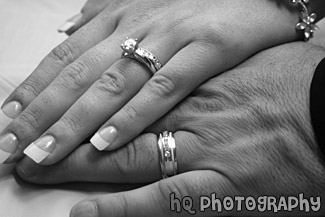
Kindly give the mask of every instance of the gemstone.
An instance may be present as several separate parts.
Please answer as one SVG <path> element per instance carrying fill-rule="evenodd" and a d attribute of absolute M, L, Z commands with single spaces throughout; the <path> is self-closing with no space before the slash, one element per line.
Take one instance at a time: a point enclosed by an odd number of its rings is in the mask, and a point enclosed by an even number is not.
<path fill-rule="evenodd" d="M 123 50 L 129 54 L 133 54 L 137 48 L 137 41 L 135 39 L 129 38 L 131 39 L 127 39 L 121 46 Z"/>
<path fill-rule="evenodd" d="M 168 151 L 165 152 L 165 157 L 168 158 L 171 156 L 171 153 Z"/>

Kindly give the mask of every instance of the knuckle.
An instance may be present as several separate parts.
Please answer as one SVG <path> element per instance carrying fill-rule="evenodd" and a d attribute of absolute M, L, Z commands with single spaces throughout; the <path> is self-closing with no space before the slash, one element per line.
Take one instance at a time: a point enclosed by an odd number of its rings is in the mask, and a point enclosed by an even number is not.
<path fill-rule="evenodd" d="M 141 139 L 137 138 L 130 142 L 125 146 L 117 151 L 113 158 L 114 164 L 118 174 L 122 176 L 123 178 L 127 179 L 131 177 L 136 179 L 139 181 L 143 181 L 143 177 L 139 177 L 139 174 L 144 174 L 144 171 L 149 171 L 153 167 L 151 163 L 156 161 L 156 152 L 152 149 L 142 144 L 146 144 L 149 142 L 144 140 L 145 137 L 140 137 Z M 111 163 L 113 162 L 108 162 Z"/>
<path fill-rule="evenodd" d="M 83 123 L 82 118 L 86 117 L 82 115 L 79 115 L 73 112 L 69 112 L 69 115 L 65 115 L 65 116 L 61 118 L 60 122 L 58 124 L 58 128 L 64 129 L 64 134 L 67 135 L 71 136 L 72 135 L 79 135 L 82 129 L 81 123 Z"/>
<path fill-rule="evenodd" d="M 61 161 L 62 167 L 60 168 L 60 172 L 62 175 L 63 173 L 66 180 L 77 180 L 81 178 L 78 173 L 72 172 L 74 171 L 78 171 L 82 169 L 82 165 L 80 165 L 80 159 L 82 159 L 85 157 L 75 152 L 71 154 L 63 160 Z"/>
<path fill-rule="evenodd" d="M 74 166 L 78 165 L 78 155 L 77 155 L 73 153 L 74 154 L 68 155 L 70 156 L 66 158 L 61 162 L 62 166 L 61 168 L 64 173 L 66 173 L 66 175 L 72 177 L 71 175 L 72 175 L 71 171 L 77 170 L 76 169 Z"/>
<path fill-rule="evenodd" d="M 168 182 L 164 180 L 160 180 L 157 184 L 158 184 L 158 195 L 160 195 L 165 202 L 169 201 L 169 196 L 171 193 L 175 193 L 177 195 L 181 195 L 179 196 L 183 195 L 181 194 L 173 181 L 168 181 Z M 182 198 L 181 196 L 180 198 Z"/>
<path fill-rule="evenodd" d="M 157 160 L 156 155 L 155 149 L 149 148 L 151 147 L 143 144 L 147 144 L 156 142 L 155 138 L 151 140 L 147 138 L 149 137 L 144 136 L 140 136 L 135 139 L 126 146 L 129 150 L 128 151 L 130 158 L 131 156 L 132 161 L 129 162 L 129 164 L 135 165 L 137 170 L 145 170 L 148 168 L 152 167 L 152 162 L 154 162 Z M 146 159 L 148 160 L 143 160 Z"/>
<path fill-rule="evenodd" d="M 215 23 L 210 23 L 212 24 L 207 23 L 209 24 L 202 25 L 199 30 L 199 34 L 196 35 L 196 40 L 208 45 L 210 47 L 217 48 L 218 50 L 222 50 L 227 48 L 234 37 L 232 33 L 231 27 L 222 24 L 218 25 L 215 25 Z"/>
<path fill-rule="evenodd" d="M 159 205 L 161 210 L 165 213 L 170 215 L 169 211 L 168 213 L 170 201 L 170 196 L 171 194 L 175 194 L 175 197 L 179 198 L 183 198 L 187 196 L 189 196 L 183 187 L 179 187 L 182 185 L 179 183 L 175 183 L 175 181 L 169 180 L 159 180 L 161 181 L 157 182 L 157 192 L 156 192 L 158 196 L 156 197 L 158 201 L 157 202 Z"/>
<path fill-rule="evenodd" d="M 124 107 L 122 111 L 123 111 L 123 115 L 120 117 L 122 117 L 126 118 L 122 121 L 125 122 L 129 122 L 140 118 L 140 120 L 143 115 L 141 115 L 141 113 L 137 110 L 139 109 L 136 109 L 135 105 L 133 105 L 129 103 L 129 104 Z"/>
<path fill-rule="evenodd" d="M 132 171 L 134 171 L 137 167 L 138 165 L 136 161 L 138 153 L 137 148 L 134 142 L 130 142 L 126 147 L 126 154 L 125 154 L 127 158 L 126 164 L 125 164 L 128 169 Z"/>
<path fill-rule="evenodd" d="M 131 213 L 131 204 L 129 204 L 129 201 L 125 194 L 119 194 L 118 199 L 119 203 L 120 201 L 120 207 L 121 205 L 123 215 L 121 216 L 127 217 L 134 216 L 134 213 Z"/>
<path fill-rule="evenodd" d="M 60 80 L 62 85 L 63 85 L 67 88 L 78 92 L 79 91 L 87 87 L 89 84 L 88 72 L 90 71 L 88 66 L 86 62 L 80 61 L 76 62 L 75 62 L 62 72 L 62 76 L 60 76 L 61 80 Z"/>
<path fill-rule="evenodd" d="M 162 98 L 168 98 L 173 95 L 177 87 L 176 81 L 172 78 L 167 75 L 162 74 L 156 75 L 152 77 L 152 78 L 147 84 L 152 92 Z"/>
<path fill-rule="evenodd" d="M 21 100 L 31 97 L 35 97 L 39 94 L 39 90 L 41 90 L 41 88 L 38 82 L 35 82 L 29 79 L 28 79 L 22 83 L 15 91 L 15 93 L 16 97 L 21 98 Z"/>
<path fill-rule="evenodd" d="M 79 48 L 71 42 L 67 41 L 63 43 L 56 47 L 50 52 L 49 57 L 56 61 L 58 61 L 64 64 L 69 64 L 73 62 L 75 58 L 74 58 L 76 51 Z"/>
<path fill-rule="evenodd" d="M 36 131 L 40 128 L 41 124 L 41 119 L 42 121 L 44 112 L 38 107 L 31 107 L 27 110 L 26 110 L 18 116 L 18 120 L 19 124 L 21 124 L 31 131 Z"/>
<path fill-rule="evenodd" d="M 126 78 L 120 73 L 105 72 L 95 85 L 96 88 L 102 92 L 106 93 L 110 96 L 117 96 L 121 94 L 122 94 L 126 87 Z"/>
<path fill-rule="evenodd" d="M 126 177 L 132 175 L 131 172 L 132 174 L 135 170 L 137 166 L 135 162 L 136 156 L 136 148 L 133 142 L 131 142 L 126 147 L 122 147 L 124 148 L 118 150 L 114 156 L 113 160 L 118 174 L 122 176 L 122 177 Z"/>

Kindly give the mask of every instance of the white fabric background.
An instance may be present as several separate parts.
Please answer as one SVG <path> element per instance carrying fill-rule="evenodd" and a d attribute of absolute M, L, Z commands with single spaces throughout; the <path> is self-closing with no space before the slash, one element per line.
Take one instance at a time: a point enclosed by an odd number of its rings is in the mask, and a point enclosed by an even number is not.
<path fill-rule="evenodd" d="M 1 104 L 11 91 L 37 66 L 40 61 L 53 47 L 66 38 L 65 36 L 56 32 L 56 28 L 67 18 L 77 13 L 84 3 L 85 0 L 20 0 L 0 0 L 0 102 Z M 10 172 L 12 167 L 0 165 L 0 217 L 67 217 L 72 206 L 77 202 L 90 195 L 97 195 L 106 192 L 118 191 L 117 186 L 93 185 L 74 184 L 55 186 L 39 186 L 28 184 L 20 180 L 13 177 Z M 315 40 L 312 42 L 325 46 L 325 23 L 324 19 L 321 25 L 321 31 L 317 32 Z M 10 120 L 0 113 L 0 131 L 8 124 Z"/>

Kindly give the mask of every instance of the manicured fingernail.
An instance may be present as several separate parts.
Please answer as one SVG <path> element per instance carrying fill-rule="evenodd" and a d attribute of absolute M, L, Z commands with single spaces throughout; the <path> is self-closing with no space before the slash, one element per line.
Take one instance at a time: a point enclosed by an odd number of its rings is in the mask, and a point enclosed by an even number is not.
<path fill-rule="evenodd" d="M 52 153 L 55 148 L 56 143 L 54 137 L 50 136 L 45 136 L 37 140 L 28 146 L 24 151 L 24 153 L 37 163 L 40 163 L 47 157 Z"/>
<path fill-rule="evenodd" d="M 15 153 L 18 147 L 18 140 L 16 136 L 14 134 L 10 133 L 0 137 L 0 162 L 1 164 L 5 162 L 13 153 Z"/>
<path fill-rule="evenodd" d="M 82 17 L 83 16 L 82 13 L 80 13 L 72 17 L 66 21 L 58 28 L 58 32 L 62 33 L 67 31 L 73 27 Z"/>
<path fill-rule="evenodd" d="M 95 202 L 85 201 L 78 204 L 74 207 L 72 208 L 71 215 L 69 216 L 74 217 L 90 217 L 97 216 L 96 211 L 96 206 Z"/>
<path fill-rule="evenodd" d="M 114 127 L 110 126 L 100 130 L 91 138 L 90 142 L 100 151 L 105 149 L 116 139 L 117 135 L 117 131 Z"/>
<path fill-rule="evenodd" d="M 6 104 L 2 107 L 2 112 L 8 117 L 13 119 L 17 117 L 22 111 L 22 107 L 20 103 L 15 101 L 11 101 L 13 102 L 10 102 Z"/>

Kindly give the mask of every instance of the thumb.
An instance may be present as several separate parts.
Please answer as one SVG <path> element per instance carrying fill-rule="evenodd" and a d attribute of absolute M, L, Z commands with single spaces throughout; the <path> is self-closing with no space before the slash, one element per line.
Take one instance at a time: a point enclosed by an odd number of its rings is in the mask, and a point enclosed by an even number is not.
<path fill-rule="evenodd" d="M 166 179 L 160 181 L 144 187 L 129 191 L 119 193 L 109 194 L 78 203 L 71 211 L 71 217 L 86 217 L 90 216 L 94 217 L 115 216 L 149 217 L 176 216 L 211 216 L 216 214 L 209 208 L 202 210 L 203 207 L 200 204 L 200 197 L 204 195 L 209 195 L 213 192 L 217 193 L 218 197 L 222 198 L 224 195 L 228 194 L 235 195 L 235 188 L 231 182 L 224 176 L 215 172 L 206 170 L 207 171 L 198 171 L 185 173 Z"/>

